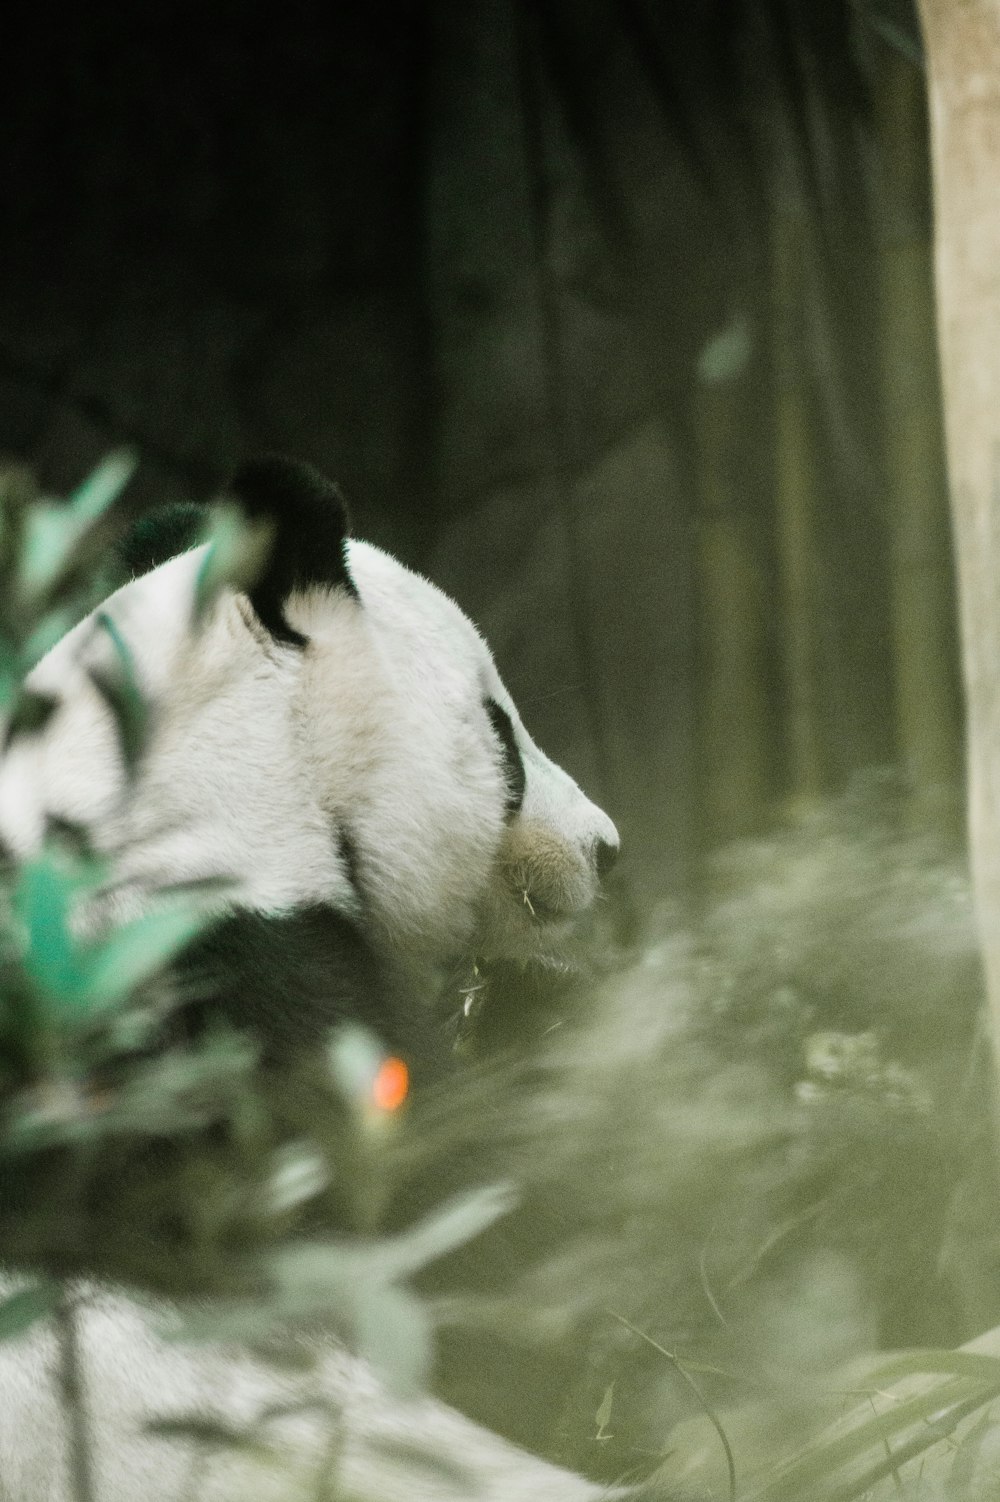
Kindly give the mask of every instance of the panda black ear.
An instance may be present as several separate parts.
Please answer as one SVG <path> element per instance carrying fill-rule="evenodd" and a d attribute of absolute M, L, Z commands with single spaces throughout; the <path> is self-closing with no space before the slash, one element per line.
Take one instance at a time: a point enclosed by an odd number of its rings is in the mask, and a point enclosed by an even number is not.
<path fill-rule="evenodd" d="M 287 623 L 283 609 L 291 592 L 315 586 L 341 589 L 358 599 L 358 592 L 348 566 L 346 543 L 350 529 L 347 507 L 337 486 L 304 462 L 268 455 L 243 464 L 226 488 L 250 519 L 268 521 L 275 531 L 267 563 L 247 595 L 261 623 L 277 640 L 303 647 L 307 640 Z"/>

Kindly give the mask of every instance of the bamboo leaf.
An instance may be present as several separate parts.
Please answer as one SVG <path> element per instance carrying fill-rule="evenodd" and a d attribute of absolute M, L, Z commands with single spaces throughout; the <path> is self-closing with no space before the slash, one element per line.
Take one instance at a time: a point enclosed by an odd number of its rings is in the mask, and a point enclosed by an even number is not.
<path fill-rule="evenodd" d="M 977 1352 L 947 1349 L 915 1349 L 906 1351 L 878 1365 L 866 1374 L 865 1382 L 874 1389 L 884 1389 L 910 1376 L 939 1373 L 957 1377 L 963 1376 L 978 1380 L 987 1385 L 1000 1383 L 1000 1357 Z"/>
<path fill-rule="evenodd" d="M 345 1099 L 353 1105 L 370 1103 L 373 1082 L 385 1057 L 385 1049 L 366 1028 L 354 1024 L 342 1024 L 334 1030 L 327 1049 L 328 1062 L 334 1082 Z"/>
<path fill-rule="evenodd" d="M 82 528 L 80 523 L 71 513 L 60 507 L 38 504 L 28 512 L 25 522 L 24 537 L 19 562 L 19 584 L 22 597 L 29 604 L 41 598 L 52 585 L 66 566 L 79 542 Z"/>
<path fill-rule="evenodd" d="M 904 1400 L 889 1411 L 874 1415 L 843 1433 L 826 1434 L 811 1442 L 746 1493 L 745 1502 L 796 1502 L 800 1497 L 824 1495 L 817 1488 L 829 1487 L 848 1464 L 862 1461 L 864 1456 L 915 1425 L 931 1420 L 948 1408 L 971 1400 L 977 1406 L 1000 1393 L 1000 1380 L 988 1386 L 965 1377 L 956 1377 Z"/>
<path fill-rule="evenodd" d="M 425 1388 L 432 1355 L 430 1318 L 427 1310 L 417 1296 L 407 1289 L 391 1285 L 362 1290 L 355 1317 L 355 1329 L 358 1351 L 400 1396 L 415 1396 Z"/>
<path fill-rule="evenodd" d="M 116 724 L 126 774 L 134 774 L 144 746 L 149 718 L 149 707 L 140 686 L 133 653 L 113 618 L 108 612 L 101 610 L 96 617 L 96 626 L 105 633 L 112 645 L 114 667 L 107 669 L 91 668 L 90 678 L 107 703 Z"/>
<path fill-rule="evenodd" d="M 38 621 L 22 643 L 18 656 L 18 677 L 25 676 L 78 621 L 78 612 L 69 606 L 61 605 L 45 613 Z"/>
<path fill-rule="evenodd" d="M 178 898 L 120 927 L 90 955 L 79 989 L 79 1003 L 89 1011 L 112 1006 L 126 997 L 137 987 L 154 976 L 198 934 L 208 920 L 208 915 L 199 901 Z"/>
<path fill-rule="evenodd" d="M 219 504 L 209 512 L 208 546 L 200 567 L 195 588 L 194 615 L 197 620 L 221 588 L 227 585 L 239 589 L 246 587 L 257 577 L 268 555 L 272 539 L 272 528 L 265 523 L 248 521 L 240 509 L 232 504 Z"/>
<path fill-rule="evenodd" d="M 282 1214 L 313 1198 L 325 1188 L 330 1178 L 330 1170 L 323 1156 L 312 1143 L 297 1140 L 273 1152 L 267 1188 L 269 1209 L 273 1215 Z"/>
<path fill-rule="evenodd" d="M 118 498 L 133 477 L 138 467 L 139 457 L 135 451 L 123 447 L 108 454 L 69 498 L 69 505 L 74 515 L 80 522 L 89 524 L 101 517 Z"/>
<path fill-rule="evenodd" d="M 67 505 L 35 504 L 27 511 L 18 567 L 20 593 L 28 605 L 43 598 L 63 576 L 69 573 L 77 562 L 82 541 L 91 528 L 118 498 L 138 467 L 138 457 L 127 449 L 112 453 L 98 466 L 70 498 Z"/>
<path fill-rule="evenodd" d="M 415 1227 L 398 1237 L 372 1248 L 371 1259 L 386 1280 L 406 1277 L 471 1240 L 511 1210 L 517 1202 L 512 1187 L 501 1183 L 480 1188 L 455 1197 Z"/>
<path fill-rule="evenodd" d="M 26 942 L 23 963 L 27 973 L 47 998 L 63 1005 L 75 1005 L 80 987 L 81 973 L 76 949 L 69 926 L 69 908 L 74 885 L 66 870 L 61 867 L 51 849 L 46 849 L 38 857 L 22 865 L 13 895 L 13 912 L 23 928 Z"/>
<path fill-rule="evenodd" d="M 881 1447 L 882 1451 L 872 1463 L 845 1483 L 824 1492 L 824 1502 L 861 1502 L 877 1483 L 891 1476 L 895 1479 L 898 1489 L 900 1468 L 923 1455 L 934 1446 L 948 1439 L 960 1422 L 991 1399 L 978 1394 L 960 1403 L 956 1404 L 920 1426 L 910 1439 L 890 1450 L 887 1444 Z M 957 1498 L 963 1494 L 956 1490 L 952 1495 Z"/>

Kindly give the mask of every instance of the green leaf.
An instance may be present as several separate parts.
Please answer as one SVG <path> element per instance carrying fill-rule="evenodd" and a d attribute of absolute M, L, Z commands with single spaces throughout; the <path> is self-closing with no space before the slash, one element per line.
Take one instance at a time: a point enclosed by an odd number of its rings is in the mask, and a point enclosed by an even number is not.
<path fill-rule="evenodd" d="M 112 645 L 114 666 L 106 669 L 92 668 L 89 677 L 107 703 L 115 721 L 125 769 L 128 774 L 134 774 L 144 747 L 150 709 L 140 687 L 132 651 L 112 617 L 106 611 L 99 611 L 95 620 L 95 625 L 107 635 Z"/>
<path fill-rule="evenodd" d="M 595 1414 L 595 1422 L 598 1433 L 598 1437 L 602 1437 L 611 1421 L 614 1403 L 614 1392 L 615 1384 L 613 1380 L 606 1388 L 604 1394 Z"/>
<path fill-rule="evenodd" d="M 138 460 L 132 453 L 123 450 L 112 454 L 96 469 L 63 506 L 39 503 L 32 506 L 27 513 L 19 561 L 19 588 L 23 600 L 29 604 L 41 600 L 64 574 L 70 571 L 85 535 L 117 498 L 134 473 Z"/>
<path fill-rule="evenodd" d="M 282 1308 L 290 1317 L 325 1307 L 339 1311 L 352 1310 L 361 1289 L 383 1288 L 400 1281 L 474 1237 L 511 1209 L 516 1200 L 509 1187 L 498 1185 L 475 1190 L 447 1202 L 445 1206 L 403 1234 L 378 1240 L 341 1243 L 314 1241 L 293 1243 L 277 1250 L 271 1261 L 282 1295 Z"/>
<path fill-rule="evenodd" d="M 212 507 L 207 537 L 208 547 L 200 568 L 195 588 L 194 609 L 195 618 L 199 617 L 222 587 L 228 585 L 236 589 L 247 588 L 259 574 L 268 556 L 272 539 L 272 528 L 264 522 L 249 523 L 239 508 L 230 504 L 220 504 Z"/>
<path fill-rule="evenodd" d="M 26 676 L 37 664 L 66 634 L 78 621 L 79 613 L 71 607 L 63 605 L 53 609 L 42 616 L 21 646 L 18 658 L 18 671 L 20 676 Z"/>
<path fill-rule="evenodd" d="M 416 1226 L 397 1237 L 379 1244 L 372 1252 L 372 1262 L 379 1265 L 381 1277 L 395 1279 L 408 1276 L 474 1238 L 515 1207 L 517 1197 L 512 1187 L 503 1183 L 480 1188 L 455 1197 Z"/>
<path fill-rule="evenodd" d="M 985 1386 L 966 1377 L 955 1377 L 902 1400 L 894 1407 L 846 1430 L 839 1426 L 805 1445 L 797 1454 L 783 1462 L 746 1494 L 745 1502 L 797 1502 L 802 1497 L 824 1497 L 836 1482 L 843 1482 L 843 1470 L 849 1465 L 862 1463 L 866 1455 L 883 1449 L 887 1443 L 909 1429 L 926 1424 L 956 1404 L 979 1406 L 1000 1394 L 1000 1380 Z M 938 1438 L 932 1422 L 924 1432 L 928 1446 Z M 848 1482 L 845 1496 L 852 1493 Z"/>
<path fill-rule="evenodd" d="M 370 1103 L 373 1084 L 386 1055 L 383 1045 L 365 1027 L 355 1024 L 340 1024 L 333 1032 L 327 1048 L 327 1056 L 333 1081 L 345 1100 L 353 1105 Z"/>
<path fill-rule="evenodd" d="M 154 976 L 199 933 L 210 917 L 199 900 L 178 897 L 159 904 L 155 910 L 121 926 L 89 953 L 79 987 L 78 1004 L 90 1011 L 113 1006 L 125 998 L 141 984 Z"/>
<path fill-rule="evenodd" d="M 326 1187 L 330 1179 L 330 1171 L 326 1161 L 316 1146 L 308 1142 L 297 1141 L 285 1145 L 273 1153 L 267 1187 L 268 1206 L 272 1214 L 280 1215 L 315 1197 Z"/>
<path fill-rule="evenodd" d="M 355 1331 L 357 1351 L 402 1398 L 415 1396 L 425 1389 L 432 1358 L 431 1327 L 428 1312 L 417 1296 L 407 1289 L 391 1285 L 375 1288 L 362 1288 L 355 1313 Z"/>
<path fill-rule="evenodd" d="M 15 658 L 10 658 L 7 653 L 8 643 L 4 642 L 0 648 L 0 713 L 8 714 L 12 706 L 16 705 L 21 692 L 23 675 Z"/>
<path fill-rule="evenodd" d="M 51 1315 L 58 1306 L 62 1291 L 59 1283 L 54 1280 L 43 1279 L 19 1291 L 0 1302 L 0 1341 L 14 1338 L 25 1332 L 38 1321 Z"/>
<path fill-rule="evenodd" d="M 42 597 L 66 566 L 80 539 L 81 525 L 73 515 L 64 508 L 38 503 L 27 513 L 19 562 L 19 585 L 21 597 L 27 602 L 34 602 Z"/>
<path fill-rule="evenodd" d="M 353 1348 L 374 1366 L 399 1393 L 413 1394 L 423 1389 L 431 1358 L 430 1316 L 416 1295 L 383 1276 L 394 1266 L 393 1256 L 384 1254 L 393 1242 L 358 1246 L 306 1243 L 280 1249 L 271 1260 L 278 1280 L 277 1316 L 284 1319 L 313 1321 L 324 1315 L 352 1339 Z"/>
<path fill-rule="evenodd" d="M 22 865 L 13 896 L 13 910 L 25 933 L 23 967 L 40 991 L 60 1010 L 87 1015 L 116 1005 L 163 968 L 202 928 L 209 917 L 203 899 L 182 893 L 158 902 L 156 909 L 120 927 L 95 945 L 79 944 L 71 928 L 72 903 L 79 893 L 98 884 L 105 870 L 102 862 L 72 856 L 50 843 L 37 858 Z"/>
<path fill-rule="evenodd" d="M 296 1318 L 327 1312 L 339 1319 L 353 1318 L 358 1290 L 363 1282 L 370 1281 L 371 1267 L 368 1243 L 358 1246 L 316 1241 L 294 1243 L 278 1248 L 269 1260 L 277 1283 L 279 1312 L 285 1317 Z"/>
<path fill-rule="evenodd" d="M 39 988 L 49 999 L 65 1005 L 75 1005 L 80 988 L 81 974 L 76 947 L 69 925 L 69 907 L 76 886 L 65 866 L 49 846 L 39 856 L 21 866 L 13 896 L 13 909 L 16 917 L 23 926 L 27 941 L 23 962 L 25 970 Z"/>
<path fill-rule="evenodd" d="M 824 1502 L 863 1502 L 877 1483 L 891 1476 L 899 1487 L 901 1469 L 910 1462 L 921 1457 L 934 1446 L 949 1439 L 959 1424 L 991 1399 L 979 1393 L 930 1417 L 907 1440 L 886 1452 L 886 1444 L 873 1452 L 874 1458 L 865 1468 L 849 1479 L 824 1493 Z M 948 1496 L 956 1499 L 965 1495 L 962 1491 L 949 1489 Z"/>
<path fill-rule="evenodd" d="M 135 451 L 123 448 L 111 452 L 92 472 L 69 498 L 69 505 L 76 520 L 81 523 L 89 525 L 101 517 L 118 498 L 133 477 L 139 465 L 139 456 Z"/>
<path fill-rule="evenodd" d="M 941 1349 L 911 1349 L 880 1363 L 865 1374 L 865 1382 L 874 1389 L 884 1389 L 908 1377 L 936 1373 L 974 1378 L 986 1384 L 1000 1384 L 1000 1357 L 982 1353 L 945 1348 Z"/>

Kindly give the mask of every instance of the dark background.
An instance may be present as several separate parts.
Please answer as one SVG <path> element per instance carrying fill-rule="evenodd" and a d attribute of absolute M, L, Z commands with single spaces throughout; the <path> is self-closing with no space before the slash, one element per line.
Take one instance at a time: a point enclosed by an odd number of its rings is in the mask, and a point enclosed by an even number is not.
<path fill-rule="evenodd" d="M 642 908 L 681 890 L 702 849 L 847 784 L 860 769 L 894 763 L 927 807 L 958 779 L 959 713 L 934 347 L 923 83 L 916 27 L 908 6 L 784 0 L 666 5 L 640 0 L 322 5 L 164 4 L 6 8 L 0 27 L 4 64 L 0 182 L 0 450 L 31 462 L 45 487 L 62 494 L 122 439 L 142 453 L 133 504 L 210 493 L 244 455 L 266 446 L 308 458 L 344 483 L 360 533 L 387 546 L 454 594 L 485 630 L 530 730 L 618 820 L 629 854 L 621 890 Z"/>

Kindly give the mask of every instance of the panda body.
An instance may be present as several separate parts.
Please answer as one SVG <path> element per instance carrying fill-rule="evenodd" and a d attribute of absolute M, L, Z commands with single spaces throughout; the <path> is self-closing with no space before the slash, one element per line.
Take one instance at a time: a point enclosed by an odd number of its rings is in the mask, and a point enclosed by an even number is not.
<path fill-rule="evenodd" d="M 193 960 L 208 966 L 207 984 L 237 1014 L 256 980 L 255 1021 L 287 1023 L 291 1036 L 345 1016 L 363 1016 L 392 1044 L 420 1033 L 422 1005 L 465 958 L 553 960 L 568 927 L 596 896 L 600 871 L 618 848 L 614 825 L 530 740 L 478 630 L 445 594 L 376 547 L 349 538 L 337 491 L 303 466 L 267 459 L 242 471 L 232 490 L 249 516 L 266 520 L 275 533 L 268 565 L 249 592 L 223 589 L 195 626 L 192 613 L 205 548 L 183 552 L 128 583 L 65 637 L 32 674 L 31 687 L 58 704 L 41 736 L 14 741 L 0 774 L 0 834 L 16 854 L 35 849 L 52 817 L 81 825 L 114 863 L 103 911 L 112 919 L 130 915 L 166 885 L 219 878 L 218 922 Z M 127 778 L 117 724 L 99 683 L 124 649 L 152 714 L 137 778 Z"/>

